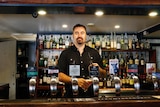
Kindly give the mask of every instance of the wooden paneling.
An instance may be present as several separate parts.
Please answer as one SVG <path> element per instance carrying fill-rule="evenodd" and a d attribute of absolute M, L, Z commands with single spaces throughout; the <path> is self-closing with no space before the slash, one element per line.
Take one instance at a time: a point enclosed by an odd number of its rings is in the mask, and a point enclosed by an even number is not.
<path fill-rule="evenodd" d="M 15 3 L 30 4 L 103 4 L 118 5 L 160 5 L 160 0 L 0 0 L 0 3 Z"/>

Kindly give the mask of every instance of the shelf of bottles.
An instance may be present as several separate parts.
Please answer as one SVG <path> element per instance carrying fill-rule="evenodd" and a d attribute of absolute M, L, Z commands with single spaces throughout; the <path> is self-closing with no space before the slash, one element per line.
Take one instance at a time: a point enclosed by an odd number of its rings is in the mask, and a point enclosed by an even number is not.
<path fill-rule="evenodd" d="M 109 73 L 109 59 L 118 59 L 119 63 L 119 70 L 117 75 L 121 78 L 122 83 L 121 81 L 123 87 L 133 87 L 132 74 L 127 73 L 127 65 L 130 64 L 137 64 L 138 66 L 138 74 L 137 74 L 145 83 L 146 78 L 145 69 L 145 63 L 148 62 L 156 62 L 156 57 L 155 52 L 156 51 L 151 49 L 150 44 L 148 40 L 138 40 L 137 35 L 129 35 L 126 33 L 118 35 L 116 33 L 112 33 L 108 35 L 88 35 L 87 37 L 87 41 L 86 45 L 96 49 L 102 57 L 103 64 L 107 72 Z M 65 49 L 74 44 L 73 43 L 71 39 L 72 35 L 68 34 L 60 35 L 62 34 L 39 34 L 37 38 L 37 66 L 39 73 L 39 85 L 45 85 L 50 84 L 50 75 L 48 71 L 48 67 L 51 66 L 56 66 L 60 53 Z M 100 88 L 107 87 L 113 87 L 113 79 L 114 75 L 107 75 L 106 77 L 102 78 L 100 78 Z"/>
<path fill-rule="evenodd" d="M 50 83 L 51 76 L 48 70 L 49 66 L 53 66 L 56 67 L 57 65 L 58 59 L 60 54 L 64 49 L 69 47 L 70 46 L 72 42 L 71 41 L 71 35 L 60 35 L 44 34 L 39 34 L 37 38 L 37 60 L 38 64 L 37 62 L 38 73 L 39 85 L 44 86 L 49 85 Z"/>
<path fill-rule="evenodd" d="M 157 63 L 156 62 L 156 51 L 151 49 L 150 44 L 150 43 L 147 39 L 143 40 L 139 40 L 136 35 L 129 35 L 126 33 L 119 35 L 114 34 L 116 33 L 111 33 L 111 35 L 95 35 L 89 36 L 89 40 L 92 40 L 88 42 L 87 45 L 98 50 L 100 55 L 102 56 L 102 59 L 103 65 L 108 73 L 106 77 L 102 78 L 100 78 L 100 88 L 113 88 L 114 86 L 114 80 L 113 82 L 114 76 L 118 76 L 121 80 L 121 84 L 123 88 L 133 88 L 133 76 L 135 75 L 139 77 L 142 88 L 144 84 L 148 83 L 148 81 L 151 81 L 146 77 L 148 77 L 145 70 L 146 64 L 146 63 L 151 62 Z M 116 59 L 118 60 L 118 64 L 117 73 L 113 74 L 112 75 L 110 70 L 111 65 L 109 64 L 111 59 Z M 131 65 L 134 64 L 138 66 L 137 69 L 138 70 L 137 73 L 129 73 L 128 70 L 128 65 Z"/>

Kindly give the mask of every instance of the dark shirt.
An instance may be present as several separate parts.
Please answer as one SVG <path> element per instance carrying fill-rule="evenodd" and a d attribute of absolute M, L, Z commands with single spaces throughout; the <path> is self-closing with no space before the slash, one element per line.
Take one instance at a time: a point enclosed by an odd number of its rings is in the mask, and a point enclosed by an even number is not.
<path fill-rule="evenodd" d="M 76 47 L 74 46 L 72 46 L 62 52 L 59 58 L 58 63 L 59 71 L 64 73 L 65 74 L 69 75 L 69 65 L 71 65 L 75 64 L 76 65 L 80 65 L 80 76 L 77 77 L 88 78 L 89 76 L 88 66 L 91 64 L 89 63 L 98 63 L 100 67 L 104 68 L 103 67 L 102 60 L 97 50 L 94 49 L 87 46 L 85 46 L 84 51 L 81 56 L 80 54 Z M 86 92 L 83 91 L 83 89 L 79 88 L 79 95 L 76 97 L 92 97 L 93 95 L 92 86 L 88 88 L 91 88 Z M 72 92 L 71 84 L 65 84 L 66 93 L 66 97 L 73 97 Z"/>

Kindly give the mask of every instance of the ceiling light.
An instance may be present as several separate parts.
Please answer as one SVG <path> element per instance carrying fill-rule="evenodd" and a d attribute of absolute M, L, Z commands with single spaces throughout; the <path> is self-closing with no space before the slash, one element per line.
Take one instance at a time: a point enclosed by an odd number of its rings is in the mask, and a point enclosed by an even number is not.
<path fill-rule="evenodd" d="M 96 24 L 92 23 L 87 23 L 87 26 L 94 26 Z"/>
<path fill-rule="evenodd" d="M 150 12 L 149 15 L 150 16 L 154 17 L 155 16 L 159 15 L 158 14 L 157 12 L 153 11 L 154 12 Z"/>
<path fill-rule="evenodd" d="M 115 29 L 119 29 L 120 27 L 120 25 L 115 25 L 114 27 Z"/>
<path fill-rule="evenodd" d="M 62 26 L 63 28 L 67 28 L 69 26 L 67 24 L 63 24 Z"/>
<path fill-rule="evenodd" d="M 42 15 L 46 15 L 46 11 L 42 10 L 41 10 L 37 12 L 39 13 L 37 14 Z"/>
<path fill-rule="evenodd" d="M 94 15 L 101 16 L 105 13 L 102 11 L 98 11 L 94 13 L 96 14 Z"/>

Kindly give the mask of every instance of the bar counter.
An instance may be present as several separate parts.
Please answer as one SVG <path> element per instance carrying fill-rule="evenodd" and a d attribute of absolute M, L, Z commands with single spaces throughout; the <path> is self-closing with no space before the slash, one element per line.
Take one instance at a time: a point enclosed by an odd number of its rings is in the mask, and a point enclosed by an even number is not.
<path fill-rule="evenodd" d="M 100 89 L 99 91 L 99 95 L 98 97 L 90 98 L 52 98 L 30 99 L 18 99 L 14 100 L 2 99 L 0 101 L 0 107 L 2 106 L 5 107 L 24 107 L 28 106 L 37 107 L 59 107 L 97 107 L 160 107 L 160 91 L 156 92 L 149 90 L 150 91 L 141 90 L 140 94 L 136 95 L 135 93 L 134 95 L 134 89 L 130 89 L 121 89 L 121 94 L 118 96 L 115 95 L 114 90 L 115 89 Z"/>
<path fill-rule="evenodd" d="M 70 101 L 56 101 L 40 99 L 32 100 L 27 99 L 25 100 L 6 100 L 0 101 L 0 106 L 7 107 L 21 107 L 19 106 L 24 107 L 28 106 L 37 107 L 65 107 L 63 106 L 68 107 L 159 107 L 160 105 L 160 100 L 156 99 L 148 100 L 120 100 L 114 101 L 116 100 L 112 101 L 72 101 L 74 102 Z"/>

